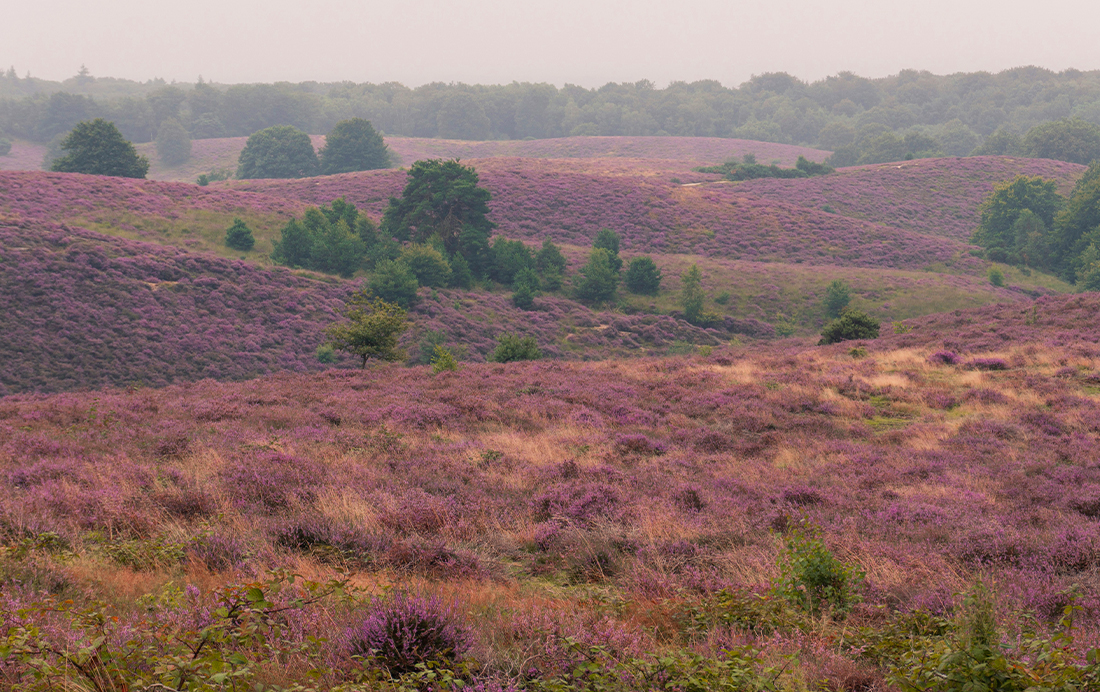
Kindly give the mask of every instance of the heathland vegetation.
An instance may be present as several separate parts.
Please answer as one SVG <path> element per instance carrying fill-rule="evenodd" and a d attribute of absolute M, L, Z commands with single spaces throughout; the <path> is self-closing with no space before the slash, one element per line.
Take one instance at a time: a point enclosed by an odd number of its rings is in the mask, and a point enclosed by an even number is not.
<path fill-rule="evenodd" d="M 0 688 L 24 691 L 228 690 L 508 692 L 770 690 L 1091 692 L 1100 688 L 1100 322 L 1100 164 L 1090 165 L 1095 74 L 1021 71 L 941 78 L 909 72 L 881 81 L 843 75 L 811 85 L 766 74 L 733 91 L 713 84 L 578 88 L 362 85 L 141 85 L 82 76 L 62 89 L 24 78 L 0 77 L 0 131 L 15 135 L 0 187 Z M 824 145 L 828 150 L 741 138 L 594 136 L 606 126 L 691 134 L 690 121 L 710 133 Z M 56 171 L 37 171 L 45 135 L 67 107 L 84 114 L 48 155 Z M 426 117 L 441 137 L 509 137 L 495 142 L 394 137 Z M 104 161 L 146 164 L 153 181 L 100 167 Z M 134 112 L 151 117 L 152 136 L 134 136 Z"/>

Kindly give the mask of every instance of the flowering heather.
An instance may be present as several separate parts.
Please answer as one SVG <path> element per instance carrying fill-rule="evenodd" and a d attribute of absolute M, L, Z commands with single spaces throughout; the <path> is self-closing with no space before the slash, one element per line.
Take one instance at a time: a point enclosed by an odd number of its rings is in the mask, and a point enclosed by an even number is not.
<path fill-rule="evenodd" d="M 1058 181 L 1060 192 L 1068 194 L 1074 182 L 1085 170 L 1084 166 L 1054 160 L 984 156 L 960 158 L 920 159 L 903 162 L 844 168 L 834 174 L 794 180 L 762 179 L 738 184 L 740 193 L 817 209 L 828 206 L 837 214 L 871 222 L 967 242 L 980 221 L 979 206 L 992 191 L 995 184 L 1012 179 L 1018 175 L 1037 176 Z"/>
<path fill-rule="evenodd" d="M 43 589 L 80 602 L 103 599 L 129 630 L 107 633 L 108 646 L 155 637 L 154 630 L 216 620 L 215 588 L 240 582 L 266 591 L 265 567 L 287 567 L 325 579 L 340 569 L 378 598 L 291 606 L 305 591 L 270 596 L 277 630 L 267 638 L 304 672 L 324 661 L 324 689 L 333 689 L 363 668 L 349 657 L 349 635 L 390 602 L 378 594 L 391 585 L 461 616 L 472 638 L 454 648 L 476 680 L 534 680 L 567 675 L 599 645 L 620 659 L 682 646 L 704 657 L 750 644 L 770 655 L 802 651 L 793 676 L 803 682 L 825 676 L 812 661 L 879 669 L 858 651 L 834 646 L 842 626 L 849 635 L 920 608 L 949 616 L 979 576 L 997 584 L 995 615 L 1010 642 L 1027 612 L 1052 627 L 1070 586 L 1080 586 L 1078 637 L 1085 644 L 1099 641 L 1100 469 L 1095 463 L 1100 431 L 1098 324 L 1096 297 L 1068 296 L 1035 300 L 1037 310 L 1005 305 L 910 321 L 911 331 L 866 342 L 868 355 L 854 360 L 844 347 L 814 347 L 796 340 L 693 356 L 593 362 L 464 363 L 456 373 L 396 365 L 150 388 L 0 398 L 0 627 L 19 630 L 21 617 L 38 618 L 42 636 L 76 644 L 94 639 L 53 610 L 17 615 Z M 804 522 L 815 525 L 832 556 L 867 573 L 862 599 L 842 623 L 800 620 L 771 597 L 767 585 L 780 578 L 781 535 Z M 952 335 L 966 342 L 949 348 L 963 360 L 1000 357 L 1010 369 L 989 372 L 928 362 Z M 998 338 L 981 349 L 965 333 L 980 328 Z M 295 667 L 262 670 L 283 685 Z M 271 651 L 245 649 L 242 657 L 268 661 Z M 0 674 L 16 674 L 22 663 L 6 662 Z M 133 612 L 157 626 L 143 629 Z M 319 636 L 333 645 L 308 647 Z"/>
<path fill-rule="evenodd" d="M 0 156 L 0 171 L 19 170 L 39 170 L 46 152 L 46 146 L 22 140 L 12 142 L 12 148 L 8 155 Z"/>
<path fill-rule="evenodd" d="M 1029 302 L 1012 304 L 995 304 L 968 310 L 960 310 L 927 316 L 905 321 L 912 331 L 905 334 L 886 334 L 871 343 L 873 350 L 906 347 L 935 348 L 959 354 L 956 358 L 979 353 L 996 353 L 1014 344 L 1025 343 L 1037 347 L 1064 350 L 1089 358 L 1100 354 L 1100 323 L 1095 316 L 1100 313 L 1100 293 L 1086 293 L 1070 296 L 1045 296 Z M 1092 376 L 1087 372 L 1080 372 L 1081 377 Z"/>

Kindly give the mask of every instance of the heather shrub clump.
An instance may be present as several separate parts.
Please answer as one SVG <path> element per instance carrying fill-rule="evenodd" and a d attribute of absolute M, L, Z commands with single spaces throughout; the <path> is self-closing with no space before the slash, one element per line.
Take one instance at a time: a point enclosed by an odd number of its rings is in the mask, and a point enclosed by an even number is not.
<path fill-rule="evenodd" d="M 936 364 L 951 365 L 959 364 L 960 360 L 958 355 L 951 351 L 938 351 L 929 356 L 929 362 Z"/>
<path fill-rule="evenodd" d="M 372 611 L 357 625 L 349 629 L 345 636 L 349 654 L 382 666 L 394 677 L 416 672 L 420 666 L 433 663 L 451 666 L 471 647 L 471 637 L 467 630 L 459 624 L 453 610 L 444 606 L 436 597 L 426 598 L 400 593 L 384 601 L 376 601 Z"/>

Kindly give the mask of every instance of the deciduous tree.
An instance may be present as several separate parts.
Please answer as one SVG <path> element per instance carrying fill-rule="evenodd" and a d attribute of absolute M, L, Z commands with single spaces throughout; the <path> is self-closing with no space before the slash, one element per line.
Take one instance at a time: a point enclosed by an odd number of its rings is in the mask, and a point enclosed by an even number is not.
<path fill-rule="evenodd" d="M 404 352 L 398 348 L 398 338 L 407 329 L 406 312 L 402 307 L 379 298 L 372 299 L 364 293 L 358 293 L 347 302 L 340 315 L 347 321 L 330 325 L 324 329 L 328 341 L 334 348 L 360 357 L 364 369 L 369 360 L 396 361 L 404 358 Z"/>

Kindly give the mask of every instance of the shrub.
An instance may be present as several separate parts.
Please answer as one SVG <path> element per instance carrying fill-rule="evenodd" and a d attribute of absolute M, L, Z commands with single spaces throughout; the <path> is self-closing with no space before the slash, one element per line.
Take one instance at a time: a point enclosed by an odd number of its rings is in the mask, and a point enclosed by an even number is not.
<path fill-rule="evenodd" d="M 785 541 L 785 549 L 780 559 L 780 576 L 772 585 L 776 595 L 812 614 L 817 614 L 826 609 L 835 614 L 844 614 L 863 599 L 859 591 L 865 579 L 862 571 L 837 559 L 824 543 L 815 528 L 805 525 L 791 532 Z"/>
<path fill-rule="evenodd" d="M 527 360 L 536 360 L 541 358 L 541 353 L 534 336 L 521 337 L 514 334 L 503 334 L 498 337 L 498 345 L 488 359 L 490 362 L 504 363 Z"/>
<path fill-rule="evenodd" d="M 430 663 L 451 665 L 470 648 L 471 636 L 458 622 L 452 610 L 443 606 L 436 597 L 425 598 L 401 594 L 382 601 L 376 601 L 372 612 L 361 622 L 346 633 L 347 649 L 351 655 L 367 659 L 385 668 L 392 677 L 417 672 L 419 666 Z"/>
<path fill-rule="evenodd" d="M 1003 359 L 997 358 L 975 358 L 966 365 L 971 369 L 989 371 L 1000 371 L 1009 369 L 1008 364 Z"/>
<path fill-rule="evenodd" d="M 849 340 L 866 339 L 874 339 L 878 337 L 880 328 L 879 322 L 862 312 L 848 309 L 842 312 L 839 318 L 829 323 L 822 332 L 822 337 L 818 345 L 827 345 Z"/>
<path fill-rule="evenodd" d="M 525 310 L 531 310 L 534 306 L 534 298 L 538 295 L 540 286 L 538 277 L 534 270 L 528 267 L 522 269 L 515 274 L 513 285 L 514 291 L 512 299 L 514 304 L 518 307 Z"/>
<path fill-rule="evenodd" d="M 12 146 L 12 142 L 8 139 L 4 138 L 0 138 L 0 156 L 5 156 L 9 154 L 11 150 Z"/>
<path fill-rule="evenodd" d="M 443 371 L 458 371 L 458 366 L 456 360 L 452 352 L 441 345 L 436 345 L 434 351 L 431 361 L 433 373 L 437 374 Z"/>
<path fill-rule="evenodd" d="M 1005 278 L 1003 273 L 998 267 L 991 267 L 988 272 L 988 277 L 990 284 L 996 287 L 1003 287 L 1005 283 Z"/>
<path fill-rule="evenodd" d="M 50 170 L 58 172 L 69 172 L 135 178 L 145 178 L 150 162 L 144 157 L 138 155 L 132 143 L 124 139 L 113 122 L 98 118 L 91 121 L 80 122 L 60 143 L 60 148 L 68 153 L 52 161 Z"/>
<path fill-rule="evenodd" d="M 228 247 L 242 251 L 247 251 L 252 249 L 255 243 L 255 239 L 252 232 L 242 219 L 235 218 L 233 224 L 226 232 L 225 243 Z"/>
<path fill-rule="evenodd" d="M 390 261 L 386 260 L 378 263 L 369 284 L 371 291 L 382 299 L 408 308 L 415 304 L 417 297 L 418 282 L 407 265 L 400 261 Z"/>
<path fill-rule="evenodd" d="M 336 355 L 334 347 L 330 344 L 321 344 L 315 351 L 315 356 L 318 362 L 326 364 L 334 363 L 336 359 Z"/>
<path fill-rule="evenodd" d="M 361 357 L 363 369 L 370 358 L 391 362 L 404 358 L 404 352 L 398 348 L 398 339 L 407 327 L 406 311 L 397 304 L 387 302 L 381 298 L 369 299 L 367 295 L 360 293 L 351 297 L 340 313 L 348 321 L 330 325 L 325 328 L 325 334 L 334 348 Z"/>
<path fill-rule="evenodd" d="M 609 262 L 613 271 L 617 273 L 621 270 L 622 265 L 622 261 L 619 256 L 620 240 L 620 236 L 610 229 L 604 228 L 599 231 L 594 239 L 592 247 L 606 250 L 609 255 Z"/>
<path fill-rule="evenodd" d="M 662 275 L 660 270 L 649 256 L 632 259 L 624 278 L 625 287 L 632 293 L 643 295 L 657 295 L 659 291 Z"/>
<path fill-rule="evenodd" d="M 588 263 L 580 271 L 582 278 L 577 286 L 576 293 L 578 299 L 587 303 L 598 303 L 611 300 L 614 296 L 619 280 L 619 276 L 612 263 L 612 255 L 604 248 L 594 248 L 590 253 Z"/>
<path fill-rule="evenodd" d="M 696 263 L 692 265 L 681 277 L 682 285 L 680 303 L 683 310 L 685 319 L 693 324 L 701 323 L 703 316 L 704 294 L 701 288 L 701 274 Z"/>
<path fill-rule="evenodd" d="M 959 363 L 960 359 L 958 355 L 951 351 L 939 351 L 929 356 L 929 362 L 936 364 L 951 365 L 955 365 Z"/>

